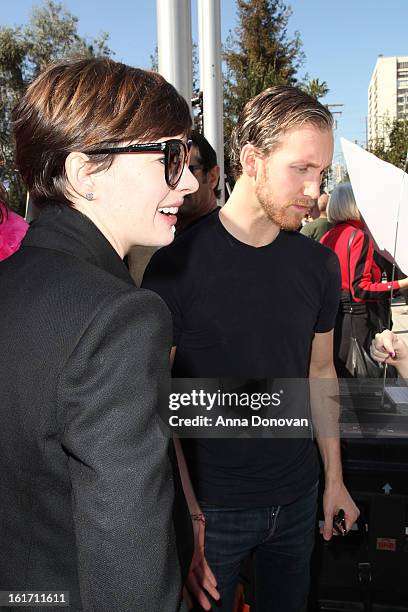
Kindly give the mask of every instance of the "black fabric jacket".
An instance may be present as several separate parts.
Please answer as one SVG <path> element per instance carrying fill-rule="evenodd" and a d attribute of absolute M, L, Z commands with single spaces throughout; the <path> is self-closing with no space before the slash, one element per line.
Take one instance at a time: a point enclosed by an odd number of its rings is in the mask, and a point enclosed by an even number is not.
<path fill-rule="evenodd" d="M 169 349 L 171 342 L 171 319 L 167 307 L 154 292 L 136 289 L 124 263 L 93 223 L 76 210 L 54 206 L 47 208 L 29 230 L 20 250 L 0 265 L 0 590 L 69 590 L 71 610 L 107 612 L 174 612 L 179 609 L 182 578 L 191 560 L 191 524 L 174 461 L 174 450 L 160 428 L 156 411 L 160 393 L 169 381 Z M 175 528 L 173 512 L 179 525 Z"/>

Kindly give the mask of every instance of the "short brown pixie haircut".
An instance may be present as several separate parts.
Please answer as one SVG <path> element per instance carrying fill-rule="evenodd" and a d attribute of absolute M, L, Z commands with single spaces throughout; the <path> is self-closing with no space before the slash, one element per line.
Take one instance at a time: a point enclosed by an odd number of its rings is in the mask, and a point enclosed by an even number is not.
<path fill-rule="evenodd" d="M 106 58 L 65 60 L 51 64 L 46 70 L 35 79 L 13 111 L 12 124 L 16 150 L 16 166 L 26 185 L 35 204 L 40 207 L 50 203 L 71 205 L 67 192 L 67 179 L 65 171 L 65 160 L 70 152 L 113 146 L 125 142 L 150 142 L 167 136 L 188 135 L 192 124 L 189 108 L 183 97 L 160 74 L 128 66 Z M 113 155 L 92 155 L 95 172 L 109 168 L 113 160 Z"/>
<path fill-rule="evenodd" d="M 333 129 L 333 117 L 329 110 L 314 98 L 305 92 L 297 88 L 288 86 L 273 86 L 260 93 L 246 103 L 240 115 L 236 126 L 233 131 L 231 141 L 231 167 L 235 180 L 242 174 L 242 167 L 240 161 L 240 152 L 245 144 L 250 143 L 262 154 L 266 156 L 276 148 L 285 132 L 295 127 L 299 127 L 305 123 L 312 124 L 322 129 Z"/>

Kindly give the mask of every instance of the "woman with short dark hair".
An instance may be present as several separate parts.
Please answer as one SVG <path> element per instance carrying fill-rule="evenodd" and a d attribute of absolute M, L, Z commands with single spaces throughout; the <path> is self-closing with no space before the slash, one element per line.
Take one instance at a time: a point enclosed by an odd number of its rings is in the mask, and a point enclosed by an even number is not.
<path fill-rule="evenodd" d="M 180 609 L 182 576 L 186 574 L 191 558 L 191 524 L 173 460 L 173 448 L 159 426 L 157 410 L 169 379 L 169 351 L 171 344 L 171 316 L 163 301 L 153 292 L 136 289 L 122 259 L 133 245 L 168 245 L 173 239 L 176 215 L 185 195 L 197 189 L 197 182 L 188 169 L 188 138 L 192 122 L 186 101 L 159 75 L 105 59 L 84 59 L 53 64 L 31 84 L 13 112 L 13 129 L 16 147 L 16 165 L 36 206 L 44 210 L 28 231 L 19 252 L 0 265 L 0 337 L 3 358 L 0 367 L 0 591 L 28 591 L 46 588 L 58 604 L 64 600 L 57 592 L 68 591 L 71 610 L 175 612 Z"/>

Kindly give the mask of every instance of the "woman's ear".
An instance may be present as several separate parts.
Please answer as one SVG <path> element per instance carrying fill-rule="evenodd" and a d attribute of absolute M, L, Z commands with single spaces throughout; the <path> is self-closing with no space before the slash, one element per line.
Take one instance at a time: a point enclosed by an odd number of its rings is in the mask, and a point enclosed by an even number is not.
<path fill-rule="evenodd" d="M 86 154 L 79 152 L 70 152 L 65 161 L 65 169 L 68 181 L 68 186 L 72 189 L 76 196 L 84 197 L 89 200 L 94 199 L 95 189 L 95 181 L 92 164 L 89 163 L 89 159 Z"/>

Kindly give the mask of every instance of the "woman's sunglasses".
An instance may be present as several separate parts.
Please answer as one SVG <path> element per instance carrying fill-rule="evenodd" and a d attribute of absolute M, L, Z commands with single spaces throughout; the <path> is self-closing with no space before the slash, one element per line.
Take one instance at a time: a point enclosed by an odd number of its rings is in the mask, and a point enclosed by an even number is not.
<path fill-rule="evenodd" d="M 185 165 L 188 165 L 189 159 L 189 152 L 193 141 L 189 140 L 187 142 L 177 139 L 172 139 L 158 143 L 144 143 L 128 145 L 128 146 L 95 149 L 83 152 L 88 155 L 97 154 L 111 154 L 134 153 L 157 153 L 164 152 L 165 168 L 165 179 L 168 186 L 172 189 L 176 188 L 181 178 Z"/>

